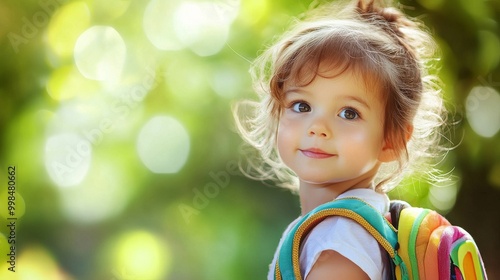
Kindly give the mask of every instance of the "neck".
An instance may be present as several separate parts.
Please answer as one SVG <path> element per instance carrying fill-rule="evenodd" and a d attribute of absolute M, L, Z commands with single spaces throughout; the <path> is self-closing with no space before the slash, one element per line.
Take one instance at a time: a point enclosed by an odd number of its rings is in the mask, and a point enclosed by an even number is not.
<path fill-rule="evenodd" d="M 374 169 L 355 179 L 346 181 L 330 183 L 318 184 L 300 181 L 299 195 L 301 204 L 302 214 L 303 216 L 318 206 L 333 200 L 346 191 L 354 189 L 361 189 L 365 188 L 372 189 L 374 188 L 373 184 L 374 178 L 378 168 L 374 168 Z"/>

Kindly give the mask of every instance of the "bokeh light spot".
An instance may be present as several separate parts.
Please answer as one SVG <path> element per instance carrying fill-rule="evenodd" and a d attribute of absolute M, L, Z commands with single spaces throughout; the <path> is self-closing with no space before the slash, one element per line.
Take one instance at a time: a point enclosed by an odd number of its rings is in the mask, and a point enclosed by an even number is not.
<path fill-rule="evenodd" d="M 180 122 L 173 118 L 168 116 L 158 116 L 152 118 L 142 127 L 137 140 L 137 149 L 140 159 L 148 169 L 155 173 L 176 173 L 183 167 L 188 157 L 190 146 L 190 141 L 189 136 L 186 130 Z"/>
<path fill-rule="evenodd" d="M 126 45 L 120 34 L 114 28 L 107 26 L 93 26 L 85 31 L 78 39 L 75 46 L 74 55 L 75 63 L 82 75 L 89 79 L 104 81 L 116 81 L 120 76 L 123 70 L 126 58 Z"/>
<path fill-rule="evenodd" d="M 51 136 L 46 140 L 45 147 L 45 166 L 50 177 L 57 186 L 62 187 L 67 187 L 74 186 L 83 181 L 89 170 L 91 161 L 92 150 L 92 146 L 90 142 L 76 134 L 72 133 L 62 133 Z"/>
<path fill-rule="evenodd" d="M 271 2 L 270 2 L 266 0 L 256 0 L 252 1 L 243 1 L 242 4 L 242 13 L 241 18 L 247 25 L 251 25 L 255 24 L 261 20 L 265 15 L 269 13 L 270 7 L 269 7 Z"/>
<path fill-rule="evenodd" d="M 79 71 L 72 65 L 61 67 L 51 73 L 47 85 L 47 91 L 51 98 L 57 101 L 65 101 L 77 97 L 88 96 L 99 92 L 101 89 L 99 82 L 87 79 L 81 75 Z"/>
<path fill-rule="evenodd" d="M 164 1 L 160 0 L 151 0 L 148 4 L 145 10 L 143 21 L 143 28 L 146 35 L 150 42 L 157 48 L 163 50 L 178 50 L 184 47 L 175 34 L 173 18 L 174 13 L 180 2 L 181 1 L 175 0 Z"/>
<path fill-rule="evenodd" d="M 216 3 L 208 2 L 184 2 L 177 9 L 174 16 L 174 26 L 177 36 L 183 44 L 191 49 L 195 53 L 200 56 L 209 56 L 218 53 L 223 47 L 228 39 L 229 29 L 231 23 Z"/>
<path fill-rule="evenodd" d="M 219 96 L 231 99 L 241 94 L 243 90 L 242 86 L 244 83 L 244 79 L 241 75 L 241 71 L 237 71 L 236 67 L 227 66 L 225 67 L 217 67 L 217 69 L 214 69 L 211 84 L 212 88 Z"/>
<path fill-rule="evenodd" d="M 90 14 L 89 9 L 86 3 L 79 1 L 66 4 L 59 9 L 55 13 L 52 17 L 47 31 L 48 45 L 54 53 L 61 57 L 68 57 L 72 55 L 75 44 L 78 37 L 90 24 Z"/>
<path fill-rule="evenodd" d="M 231 23 L 238 17 L 241 7 L 241 1 L 239 0 L 221 0 L 213 2 L 214 8 L 218 16 L 222 21 L 227 21 L 225 22 Z"/>
<path fill-rule="evenodd" d="M 457 181 L 451 184 L 443 185 L 439 185 L 431 184 L 429 190 L 429 200 L 436 209 L 440 210 L 440 212 L 445 213 L 449 211 L 454 207 L 456 200 L 458 189 Z"/>
<path fill-rule="evenodd" d="M 102 161 L 95 161 L 92 170 L 81 184 L 72 188 L 61 189 L 61 193 L 63 213 L 73 222 L 81 224 L 88 224 L 102 221 L 118 214 L 125 208 L 130 197 L 131 189 L 126 175 L 122 175 L 120 171 L 114 164 L 110 164 Z"/>
<path fill-rule="evenodd" d="M 495 135 L 500 128 L 500 95 L 494 88 L 482 86 L 477 86 L 472 89 L 466 100 L 466 115 L 469 123 L 474 131 L 479 135 L 483 137 L 491 137 Z"/>
<path fill-rule="evenodd" d="M 175 104 L 185 110 L 204 110 L 210 101 L 210 69 L 201 63 L 197 59 L 185 58 L 181 57 L 169 65 L 165 76 L 167 81 L 162 85 L 166 88 L 166 91 L 174 97 Z M 189 82 L 186 82 L 186 77 L 189 77 Z"/>
<path fill-rule="evenodd" d="M 143 279 L 163 279 L 170 269 L 171 265 L 171 254 L 169 249 L 166 244 L 150 233 L 142 230 L 130 232 L 123 235 L 117 242 L 114 252 L 114 274 Z"/>
<path fill-rule="evenodd" d="M 124 14 L 128 9 L 132 0 L 108 0 L 106 1 L 89 1 L 90 8 L 92 9 L 92 14 L 97 18 L 105 18 L 106 20 L 110 20 L 118 18 Z"/>
<path fill-rule="evenodd" d="M 26 247 L 20 252 L 18 252 L 18 256 L 16 262 L 16 271 L 14 272 L 7 270 L 10 265 L 8 262 L 2 262 L 0 269 L 0 279 L 18 280 L 31 279 L 45 279 L 58 280 L 73 279 L 68 275 L 66 274 L 58 264 L 53 255 L 44 247 L 37 245 L 33 245 Z"/>

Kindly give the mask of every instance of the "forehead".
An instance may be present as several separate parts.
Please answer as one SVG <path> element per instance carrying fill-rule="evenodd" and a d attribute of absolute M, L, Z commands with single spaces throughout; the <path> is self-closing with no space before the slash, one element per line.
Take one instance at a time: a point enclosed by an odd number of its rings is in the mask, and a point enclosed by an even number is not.
<path fill-rule="evenodd" d="M 390 78 L 394 72 L 383 53 L 380 53 L 371 41 L 359 36 L 349 36 L 351 29 L 332 30 L 327 28 L 310 29 L 311 32 L 300 35 L 284 47 L 278 55 L 270 83 L 271 95 L 278 104 L 283 105 L 284 93 L 291 87 L 304 87 L 311 83 L 317 76 L 324 77 L 335 77 L 346 71 L 352 71 L 367 88 L 373 93 L 381 93 L 386 102 L 391 88 Z"/>
<path fill-rule="evenodd" d="M 306 87 L 318 79 L 318 77 L 326 79 L 340 79 L 344 82 L 341 84 L 353 93 L 362 93 L 367 96 L 368 99 L 378 100 L 382 100 L 384 90 L 383 83 L 380 77 L 374 73 L 365 69 L 360 65 L 352 64 L 341 64 L 337 61 L 329 60 L 319 62 L 316 66 L 307 63 L 300 69 L 302 70 L 296 72 L 294 77 L 291 75 L 284 84 L 284 94 L 295 89 Z"/>

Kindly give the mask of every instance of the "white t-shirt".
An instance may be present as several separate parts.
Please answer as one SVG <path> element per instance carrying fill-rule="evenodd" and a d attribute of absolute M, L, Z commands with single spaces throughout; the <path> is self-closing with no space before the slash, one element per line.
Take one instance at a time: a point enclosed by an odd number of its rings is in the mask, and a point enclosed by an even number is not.
<path fill-rule="evenodd" d="M 388 271 L 386 269 L 388 259 L 385 250 L 379 246 L 378 242 L 362 226 L 348 218 L 334 216 L 327 218 L 313 228 L 309 234 L 305 238 L 300 251 L 300 263 L 302 279 L 306 279 L 311 269 L 322 252 L 326 250 L 331 250 L 336 251 L 356 264 L 368 275 L 371 280 L 386 279 Z M 388 213 L 389 203 L 388 197 L 384 194 L 378 193 L 371 189 L 354 189 L 343 193 L 337 198 L 350 197 L 356 197 L 362 199 L 376 209 L 381 213 Z M 299 217 L 290 224 L 284 232 L 269 269 L 268 280 L 274 280 L 274 274 L 275 264 L 284 238 L 298 221 L 302 217 Z"/>

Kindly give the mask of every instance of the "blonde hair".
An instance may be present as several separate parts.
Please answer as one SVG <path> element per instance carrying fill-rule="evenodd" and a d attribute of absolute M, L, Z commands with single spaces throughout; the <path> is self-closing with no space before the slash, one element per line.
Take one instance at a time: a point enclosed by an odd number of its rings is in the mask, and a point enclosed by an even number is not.
<path fill-rule="evenodd" d="M 353 71 L 371 86 L 377 88 L 385 102 L 384 134 L 387 142 L 396 150 L 398 161 L 382 164 L 375 180 L 377 191 L 388 191 L 397 185 L 405 175 L 417 169 L 422 170 L 420 165 L 440 153 L 439 143 L 441 136 L 439 129 L 444 122 L 443 116 L 445 112 L 437 79 L 428 72 L 433 66 L 437 48 L 433 39 L 418 21 L 408 18 L 399 10 L 374 0 L 367 3 L 361 0 L 342 5 L 337 2 L 314 9 L 304 20 L 299 22 L 276 43 L 259 56 L 252 65 L 251 72 L 254 83 L 254 89 L 260 98 L 260 102 L 247 101 L 239 104 L 235 109 L 236 124 L 244 140 L 258 151 L 258 156 L 248 159 L 248 167 L 243 169 L 248 177 L 263 180 L 278 180 L 282 186 L 297 190 L 297 179 L 292 171 L 287 168 L 280 158 L 276 146 L 276 135 L 280 116 L 283 109 L 284 87 L 290 83 L 303 86 L 312 82 L 319 73 L 319 67 L 325 63 L 339 74 L 348 70 Z M 242 104 L 250 105 L 250 112 L 241 118 L 240 113 Z"/>

